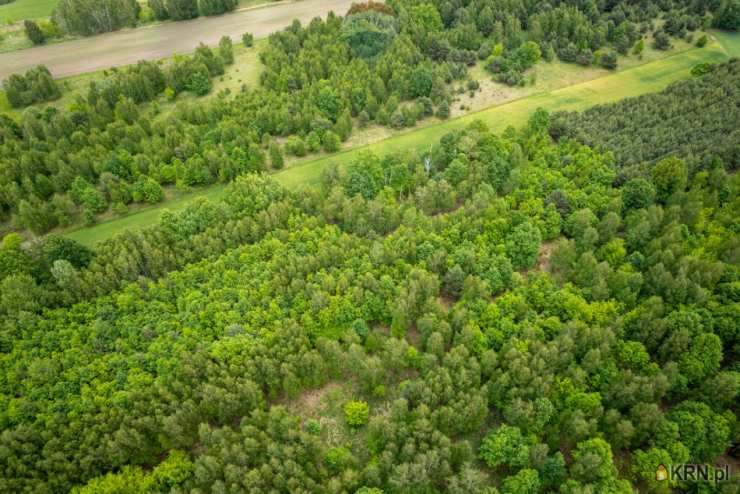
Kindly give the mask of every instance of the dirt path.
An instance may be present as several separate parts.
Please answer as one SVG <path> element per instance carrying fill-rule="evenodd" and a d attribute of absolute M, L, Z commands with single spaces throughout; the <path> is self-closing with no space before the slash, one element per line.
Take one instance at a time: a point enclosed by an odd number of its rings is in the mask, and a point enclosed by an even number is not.
<path fill-rule="evenodd" d="M 176 53 L 189 53 L 201 42 L 214 46 L 223 35 L 231 36 L 237 42 L 244 32 L 250 32 L 259 38 L 286 27 L 296 18 L 305 23 L 318 16 L 325 16 L 330 10 L 343 15 L 351 5 L 352 0 L 301 0 L 301 1 L 239 11 L 221 16 L 199 18 L 190 21 L 170 22 L 159 25 L 122 31 L 66 42 L 0 54 L 0 79 L 42 64 L 46 65 L 55 77 L 69 76 L 134 63 L 143 59 L 154 59 L 166 57 Z"/>

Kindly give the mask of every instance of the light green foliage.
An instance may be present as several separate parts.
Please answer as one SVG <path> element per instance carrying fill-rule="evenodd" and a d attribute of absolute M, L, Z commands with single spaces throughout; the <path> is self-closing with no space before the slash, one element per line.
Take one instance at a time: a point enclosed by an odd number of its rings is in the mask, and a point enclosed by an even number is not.
<path fill-rule="evenodd" d="M 541 242 L 541 235 L 538 228 L 527 222 L 517 226 L 513 230 L 507 237 L 506 242 L 506 250 L 507 256 L 511 259 L 514 269 L 518 269 L 530 267 L 536 262 Z"/>
<path fill-rule="evenodd" d="M 519 428 L 503 425 L 498 428 L 489 432 L 484 439 L 480 448 L 480 458 L 485 461 L 489 467 L 495 468 L 501 465 L 505 465 L 514 468 L 518 468 L 525 467 L 529 462 L 529 440 L 523 436 Z"/>
<path fill-rule="evenodd" d="M 526 468 L 519 471 L 516 475 L 510 476 L 504 479 L 501 490 L 502 494 L 536 494 L 540 488 L 540 483 L 537 471 L 533 469 Z"/>
<path fill-rule="evenodd" d="M 369 405 L 363 401 L 349 401 L 344 407 L 345 422 L 351 427 L 356 428 L 367 424 L 369 417 Z"/>

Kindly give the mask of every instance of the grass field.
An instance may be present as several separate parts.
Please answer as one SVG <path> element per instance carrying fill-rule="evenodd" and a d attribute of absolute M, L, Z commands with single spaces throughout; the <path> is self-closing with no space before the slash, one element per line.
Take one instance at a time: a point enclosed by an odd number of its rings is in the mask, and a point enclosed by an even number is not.
<path fill-rule="evenodd" d="M 583 109 L 597 104 L 612 102 L 624 98 L 661 90 L 671 83 L 689 76 L 691 68 L 701 62 L 720 62 L 727 59 L 731 51 L 725 48 L 726 43 L 736 41 L 732 38 L 722 44 L 715 41 L 703 49 L 690 49 L 674 55 L 615 73 L 560 89 L 536 93 L 483 110 L 443 122 L 431 123 L 424 127 L 412 129 L 387 137 L 381 132 L 376 132 L 377 141 L 319 158 L 310 158 L 296 162 L 273 176 L 281 183 L 290 188 L 314 184 L 319 180 L 323 169 L 330 163 L 347 164 L 365 149 L 379 154 L 391 152 L 426 149 L 447 132 L 461 128 L 476 120 L 484 121 L 493 131 L 501 131 L 510 125 L 519 126 L 526 122 L 531 112 L 541 107 L 550 111 Z M 202 191 L 182 196 L 178 202 L 171 201 L 136 212 L 122 218 L 114 218 L 90 227 L 70 232 L 65 235 L 89 246 L 110 237 L 127 228 L 143 227 L 155 223 L 162 209 L 177 209 L 183 207 L 192 197 L 203 196 L 218 198 L 223 192 L 223 186 L 215 186 Z"/>
<path fill-rule="evenodd" d="M 719 42 L 728 54 L 728 55 L 736 57 L 740 57 L 740 32 L 714 31 L 712 34 L 716 37 Z"/>
<path fill-rule="evenodd" d="M 7 24 L 26 19 L 36 19 L 49 17 L 59 0 L 14 0 L 13 2 L 0 6 L 0 24 Z"/>

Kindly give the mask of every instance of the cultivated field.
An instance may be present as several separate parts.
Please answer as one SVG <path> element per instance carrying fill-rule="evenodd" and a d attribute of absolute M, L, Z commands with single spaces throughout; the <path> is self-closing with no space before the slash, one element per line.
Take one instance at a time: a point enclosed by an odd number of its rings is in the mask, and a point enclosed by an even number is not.
<path fill-rule="evenodd" d="M 13 73 L 23 72 L 40 64 L 46 65 L 56 78 L 97 71 L 113 67 L 132 64 L 143 59 L 159 59 L 178 53 L 190 53 L 201 42 L 214 46 L 222 36 L 227 35 L 238 41 L 244 32 L 250 32 L 259 38 L 286 27 L 296 18 L 305 23 L 318 16 L 323 16 L 332 11 L 343 14 L 352 4 L 352 0 L 302 0 L 298 2 L 288 2 L 263 8 L 243 10 L 221 16 L 203 17 L 187 21 L 166 23 L 100 35 L 92 37 L 0 54 L 0 80 Z"/>
<path fill-rule="evenodd" d="M 673 82 L 689 76 L 691 68 L 700 62 L 719 62 L 728 59 L 728 52 L 723 44 L 714 41 L 702 49 L 690 49 L 665 58 L 591 80 L 552 91 L 544 91 L 447 121 L 409 130 L 384 138 L 382 133 L 376 133 L 376 141 L 328 156 L 303 160 L 274 175 L 279 182 L 290 188 L 297 188 L 303 185 L 316 183 L 320 178 L 323 169 L 330 163 L 347 164 L 362 151 L 368 150 L 379 154 L 409 150 L 423 150 L 449 131 L 460 128 L 475 120 L 483 120 L 493 131 L 500 132 L 510 125 L 521 126 L 533 111 L 540 107 L 551 111 L 584 109 L 595 104 L 612 102 L 624 98 L 661 90 Z M 126 229 L 142 227 L 155 223 L 163 209 L 175 210 L 183 208 L 192 198 L 203 196 L 217 198 L 224 190 L 224 186 L 214 186 L 203 190 L 180 195 L 170 201 L 118 218 L 103 221 L 94 226 L 68 232 L 67 236 L 88 246 L 108 238 Z"/>

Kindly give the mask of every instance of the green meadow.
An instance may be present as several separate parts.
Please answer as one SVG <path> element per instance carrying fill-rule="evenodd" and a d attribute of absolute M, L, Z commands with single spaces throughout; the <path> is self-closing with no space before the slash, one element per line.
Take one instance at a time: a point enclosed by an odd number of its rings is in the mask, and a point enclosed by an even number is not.
<path fill-rule="evenodd" d="M 48 18 L 57 4 L 59 0 L 14 0 L 13 2 L 0 6 L 0 24 L 8 24 L 26 19 L 31 19 Z"/>

